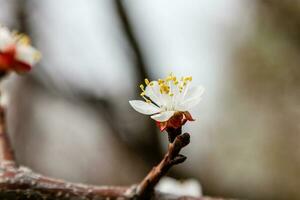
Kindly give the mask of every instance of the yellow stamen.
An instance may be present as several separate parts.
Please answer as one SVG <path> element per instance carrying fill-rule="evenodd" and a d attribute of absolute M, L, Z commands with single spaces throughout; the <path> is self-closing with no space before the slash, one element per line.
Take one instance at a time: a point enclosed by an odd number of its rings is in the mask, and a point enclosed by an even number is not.
<path fill-rule="evenodd" d="M 143 92 L 144 90 L 144 85 L 142 84 L 141 83 L 140 87 Z"/>
<path fill-rule="evenodd" d="M 158 79 L 158 81 L 159 85 L 164 83 L 165 81 L 161 79 Z"/>
<path fill-rule="evenodd" d="M 34 60 L 36 61 L 40 60 L 42 56 L 40 52 L 36 51 L 33 56 Z"/>
<path fill-rule="evenodd" d="M 150 85 L 148 84 L 150 83 L 148 79 L 147 78 L 144 80 L 146 85 Z"/>
<path fill-rule="evenodd" d="M 29 37 L 28 36 L 24 34 L 21 34 L 17 36 L 18 43 L 25 45 L 30 45 L 31 41 Z"/>
<path fill-rule="evenodd" d="M 168 82 L 172 80 L 172 77 L 168 76 L 166 79 L 166 82 Z"/>
<path fill-rule="evenodd" d="M 145 103 L 151 103 L 151 101 L 144 96 L 141 97 L 147 102 Z"/>
<path fill-rule="evenodd" d="M 174 96 L 173 89 L 174 86 L 171 86 L 170 83 L 171 81 L 175 86 L 179 92 L 183 92 L 188 83 L 192 81 L 192 76 L 184 76 L 179 79 L 171 73 L 166 77 L 166 78 L 157 80 L 159 88 L 160 93 L 162 94 L 166 94 L 172 97 Z M 142 83 L 140 86 L 140 87 L 142 91 L 141 95 L 145 100 L 147 103 L 151 103 L 151 99 L 150 101 L 145 94 L 145 87 Z M 149 81 L 147 78 L 143 81 L 145 81 L 146 86 L 152 86 L 154 85 L 154 81 Z"/>

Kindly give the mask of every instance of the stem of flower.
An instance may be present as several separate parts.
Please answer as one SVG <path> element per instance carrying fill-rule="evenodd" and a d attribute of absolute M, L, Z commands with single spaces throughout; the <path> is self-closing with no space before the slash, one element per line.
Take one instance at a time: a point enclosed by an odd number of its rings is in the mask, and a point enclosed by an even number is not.
<path fill-rule="evenodd" d="M 11 146 L 8 135 L 7 136 L 6 126 L 5 113 L 5 109 L 1 104 L 0 106 L 0 162 L 3 162 L 10 165 L 14 165 L 15 163 L 15 159 L 13 151 L 11 147 Z M 1 72 L 0 75 L 0 81 L 4 78 L 6 74 L 5 72 Z M 1 92 L 0 94 L 0 99 L 1 97 Z"/>
<path fill-rule="evenodd" d="M 15 161 L 14 156 L 14 154 L 10 144 L 8 136 L 6 131 L 5 116 L 4 109 L 1 105 L 0 107 L 0 145 L 1 149 L 0 150 L 0 161 L 9 161 L 13 162 Z"/>
<path fill-rule="evenodd" d="M 176 128 L 171 128 L 171 127 L 166 129 L 166 130 L 168 134 L 168 138 L 170 143 L 172 143 L 175 139 L 176 137 L 182 133 L 182 126 L 179 126 L 181 127 L 174 129 Z"/>
<path fill-rule="evenodd" d="M 139 199 L 151 199 L 152 193 L 153 195 L 155 185 L 156 185 L 163 176 L 168 172 L 170 168 L 174 165 L 180 164 L 186 160 L 186 156 L 179 154 L 180 150 L 184 147 L 189 144 L 190 140 L 190 135 L 187 133 L 183 133 L 185 134 L 180 134 L 176 136 L 173 140 L 173 142 L 169 143 L 168 148 L 168 150 L 164 157 L 158 165 L 152 168 L 152 169 L 139 185 L 137 187 L 134 195 Z M 173 134 L 172 137 L 174 136 Z"/>

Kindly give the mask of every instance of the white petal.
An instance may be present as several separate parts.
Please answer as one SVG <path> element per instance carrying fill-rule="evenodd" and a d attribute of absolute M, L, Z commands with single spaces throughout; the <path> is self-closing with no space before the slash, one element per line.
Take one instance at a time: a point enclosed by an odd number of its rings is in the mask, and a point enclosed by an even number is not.
<path fill-rule="evenodd" d="M 194 86 L 189 89 L 181 102 L 179 102 L 176 106 L 176 110 L 181 111 L 187 111 L 198 104 L 201 100 L 202 95 L 204 92 L 204 88 L 201 86 Z"/>
<path fill-rule="evenodd" d="M 29 65 L 32 66 L 36 63 L 39 59 L 40 54 L 39 53 L 36 49 L 31 46 L 25 45 L 17 45 L 17 50 L 16 59 Z"/>
<path fill-rule="evenodd" d="M 157 81 L 151 81 L 152 85 L 149 84 L 145 89 L 145 95 L 147 96 L 154 102 L 158 105 L 161 106 L 163 104 L 161 100 L 161 97 L 160 88 Z"/>
<path fill-rule="evenodd" d="M 166 94 L 162 94 L 161 97 L 161 101 L 163 102 L 162 109 L 171 110 L 172 110 L 173 105 L 172 98 L 170 95 Z"/>
<path fill-rule="evenodd" d="M 200 86 L 194 86 L 188 89 L 184 97 L 184 101 L 187 101 L 185 100 L 191 99 L 202 96 L 202 95 L 204 92 L 204 87 L 199 85 Z"/>
<path fill-rule="evenodd" d="M 169 193 L 180 196 L 188 196 L 201 197 L 202 195 L 202 189 L 200 183 L 196 180 L 192 179 L 188 179 L 183 181 L 179 181 L 173 178 L 167 177 L 163 177 L 159 182 L 157 186 L 156 185 L 156 189 L 162 192 Z"/>
<path fill-rule="evenodd" d="M 159 122 L 163 122 L 167 121 L 174 115 L 175 111 L 165 111 L 158 114 L 154 115 L 151 116 L 151 118 Z"/>
<path fill-rule="evenodd" d="M 176 110 L 181 111 L 187 111 L 198 104 L 201 100 L 202 99 L 201 96 L 197 96 L 199 97 L 191 98 L 177 105 Z"/>
<path fill-rule="evenodd" d="M 0 50 L 4 50 L 10 46 L 14 44 L 14 40 L 10 32 L 7 28 L 3 27 L 0 27 Z"/>
<path fill-rule="evenodd" d="M 157 113 L 159 113 L 161 110 L 156 106 L 150 103 L 147 103 L 143 101 L 139 100 L 133 100 L 129 101 L 130 104 L 136 111 L 146 115 L 151 115 Z"/>

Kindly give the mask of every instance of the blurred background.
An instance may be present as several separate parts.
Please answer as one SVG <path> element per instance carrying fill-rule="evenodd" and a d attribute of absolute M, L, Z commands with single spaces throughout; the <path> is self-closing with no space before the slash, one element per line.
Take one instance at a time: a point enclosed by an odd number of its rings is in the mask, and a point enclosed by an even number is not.
<path fill-rule="evenodd" d="M 191 113 L 198 120 L 183 127 L 192 135 L 191 143 L 183 152 L 189 159 L 169 174 L 179 179 L 195 178 L 200 181 L 205 195 L 253 199 L 300 199 L 300 55 L 300 1 L 262 0 L 202 0 L 164 0 L 122 0 L 0 0 L 0 24 L 30 34 L 33 44 L 43 53 L 43 59 L 30 75 L 22 76 L 11 75 L 2 87 L 9 93 L 8 117 L 9 131 L 18 162 L 46 175 L 83 183 L 126 185 L 139 182 L 151 167 L 160 160 L 166 148 L 167 136 L 159 132 L 151 119 L 134 111 L 128 104 L 128 100 L 137 99 L 139 91 L 138 85 L 146 77 L 153 79 L 164 77 L 171 72 L 179 76 L 192 75 L 194 84 L 201 84 L 207 89 L 202 102 Z"/>

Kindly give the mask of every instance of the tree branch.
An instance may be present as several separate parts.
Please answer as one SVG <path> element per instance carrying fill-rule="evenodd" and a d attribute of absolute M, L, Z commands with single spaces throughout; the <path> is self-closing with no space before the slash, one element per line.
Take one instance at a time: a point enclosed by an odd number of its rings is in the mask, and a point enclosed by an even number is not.
<path fill-rule="evenodd" d="M 174 165 L 180 164 L 186 160 L 186 156 L 179 154 L 180 150 L 184 147 L 189 144 L 190 140 L 190 136 L 187 132 L 183 134 L 177 136 L 172 143 L 170 143 L 168 147 L 168 151 L 160 163 L 150 171 L 137 188 L 136 191 L 136 196 L 140 197 L 142 199 L 150 199 L 152 194 L 153 194 L 155 185 L 156 185 L 163 176 L 168 172 L 170 168 Z"/>
<path fill-rule="evenodd" d="M 127 200 L 134 199 L 129 192 L 131 187 L 103 186 L 96 186 L 72 183 L 66 182 L 62 180 L 49 178 L 33 172 L 29 169 L 25 167 L 16 168 L 15 166 L 1 165 L 0 168 L 0 199 L 14 200 L 18 199 L 27 200 L 76 200 L 100 200 L 104 199 L 115 200 Z M 179 197 L 174 195 L 157 192 L 153 193 L 153 200 L 210 200 L 210 198 L 196 198 L 184 196 Z"/>

